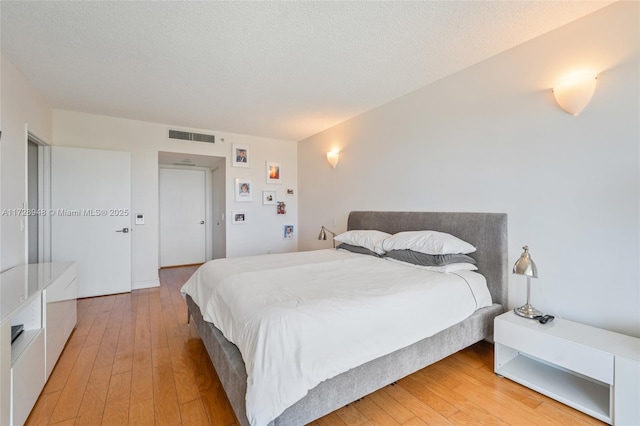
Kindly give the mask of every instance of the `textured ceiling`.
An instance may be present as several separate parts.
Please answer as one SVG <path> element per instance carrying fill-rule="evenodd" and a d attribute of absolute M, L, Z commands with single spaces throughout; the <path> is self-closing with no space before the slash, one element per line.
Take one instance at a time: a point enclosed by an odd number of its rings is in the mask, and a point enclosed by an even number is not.
<path fill-rule="evenodd" d="M 4 1 L 0 2 L 2 51 L 57 108 L 205 129 L 293 140 L 303 139 L 365 111 L 385 103 L 603 7 L 611 2 L 517 1 L 490 1 L 356 2 L 349 1 L 313 2 L 62 1 Z"/>

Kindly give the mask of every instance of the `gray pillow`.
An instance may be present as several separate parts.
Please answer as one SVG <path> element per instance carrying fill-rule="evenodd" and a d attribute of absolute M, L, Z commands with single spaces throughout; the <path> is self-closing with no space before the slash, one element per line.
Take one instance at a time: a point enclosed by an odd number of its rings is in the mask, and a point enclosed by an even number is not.
<path fill-rule="evenodd" d="M 364 247 L 342 243 L 335 248 L 339 249 L 343 249 L 354 253 L 370 255 L 377 257 L 381 257 L 380 255 Z"/>
<path fill-rule="evenodd" d="M 464 254 L 456 254 L 434 255 L 427 254 L 407 249 L 408 250 L 392 250 L 386 253 L 385 256 L 401 261 L 422 266 L 442 266 L 457 263 L 466 263 L 477 264 L 474 258 Z"/>

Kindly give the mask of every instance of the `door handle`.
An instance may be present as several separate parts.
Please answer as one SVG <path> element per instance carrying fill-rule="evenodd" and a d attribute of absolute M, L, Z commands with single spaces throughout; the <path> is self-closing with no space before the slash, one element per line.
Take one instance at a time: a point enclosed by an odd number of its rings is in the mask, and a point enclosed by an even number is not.
<path fill-rule="evenodd" d="M 123 228 L 120 230 L 116 230 L 115 232 L 129 233 L 129 228 Z"/>
<path fill-rule="evenodd" d="M 205 224 L 205 221 L 200 221 L 201 226 L 203 224 Z"/>

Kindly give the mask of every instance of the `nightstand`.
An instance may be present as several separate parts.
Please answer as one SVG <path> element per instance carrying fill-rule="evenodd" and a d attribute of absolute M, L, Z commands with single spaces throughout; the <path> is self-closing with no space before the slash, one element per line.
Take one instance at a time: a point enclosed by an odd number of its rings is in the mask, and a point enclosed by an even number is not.
<path fill-rule="evenodd" d="M 495 318 L 494 338 L 495 344 L 495 374 L 508 378 L 605 422 L 617 425 L 640 425 L 640 339 L 558 318 L 546 324 L 541 324 L 537 321 L 521 317 L 510 311 Z"/>

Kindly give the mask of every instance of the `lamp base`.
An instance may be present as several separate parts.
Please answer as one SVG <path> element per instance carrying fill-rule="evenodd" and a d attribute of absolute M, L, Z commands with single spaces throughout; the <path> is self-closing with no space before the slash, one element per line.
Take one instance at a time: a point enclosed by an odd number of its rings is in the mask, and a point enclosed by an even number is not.
<path fill-rule="evenodd" d="M 527 304 L 524 305 L 520 307 L 514 309 L 514 311 L 517 315 L 531 319 L 533 319 L 539 316 L 541 316 L 544 314 L 536 309 L 531 305 L 527 303 Z"/>

